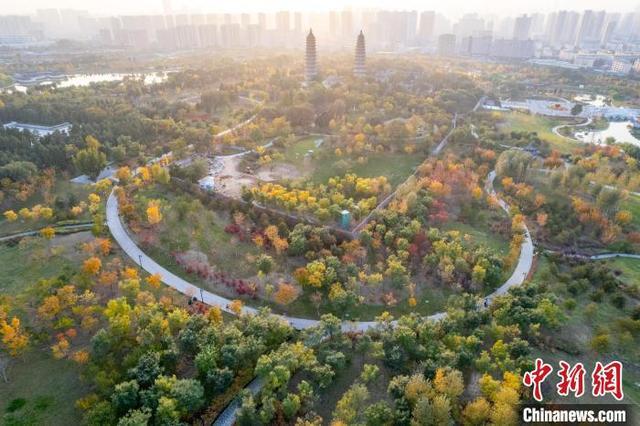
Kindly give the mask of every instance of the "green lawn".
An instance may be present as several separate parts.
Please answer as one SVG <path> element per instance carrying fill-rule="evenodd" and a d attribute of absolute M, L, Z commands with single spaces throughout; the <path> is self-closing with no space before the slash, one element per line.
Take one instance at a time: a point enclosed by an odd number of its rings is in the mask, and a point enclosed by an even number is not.
<path fill-rule="evenodd" d="M 475 226 L 459 222 L 448 222 L 443 228 L 443 230 L 458 230 L 462 235 L 467 234 L 472 237 L 472 243 L 481 246 L 485 246 L 492 250 L 499 256 L 506 256 L 509 251 L 509 242 L 500 236 L 486 228 L 486 226 Z"/>
<path fill-rule="evenodd" d="M 627 199 L 621 202 L 620 209 L 627 210 L 631 212 L 633 217 L 632 224 L 636 229 L 640 229 L 640 197 L 632 195 L 629 195 Z"/>
<path fill-rule="evenodd" d="M 15 245 L 0 244 L 0 290 L 1 294 L 17 295 L 41 279 L 54 277 L 62 273 L 65 267 L 77 264 L 77 254 L 74 249 L 75 245 L 92 238 L 89 231 L 56 238 L 49 242 L 45 241 L 38 237 L 31 239 L 32 243 Z M 62 247 L 62 254 L 51 256 L 46 254 L 47 249 L 56 246 Z"/>
<path fill-rule="evenodd" d="M 157 243 L 150 249 L 144 248 L 155 256 L 162 256 L 165 261 L 175 264 L 168 254 L 174 251 L 183 252 L 187 250 L 193 250 L 203 253 L 208 259 L 210 264 L 218 266 L 220 270 L 230 272 L 236 278 L 246 278 L 252 276 L 257 272 L 254 265 L 247 262 L 247 255 L 257 255 L 260 251 L 251 241 L 241 242 L 223 230 L 229 222 L 217 212 L 209 209 L 196 201 L 159 188 L 149 188 L 136 194 L 138 208 L 142 213 L 146 208 L 146 199 L 161 199 L 163 204 L 163 218 L 162 222 L 153 233 L 157 234 Z M 186 212 L 182 218 L 180 212 L 183 208 Z"/>
<path fill-rule="evenodd" d="M 623 272 L 618 278 L 628 286 L 635 287 L 636 291 L 640 291 L 640 259 L 622 258 L 617 258 L 608 261 L 612 269 Z"/>
<path fill-rule="evenodd" d="M 75 407 L 75 401 L 86 393 L 87 388 L 80 380 L 80 371 L 74 362 L 53 359 L 48 348 L 33 347 L 30 351 L 17 361 L 13 361 L 8 370 L 9 383 L 4 383 L 0 378 L 0 418 L 3 425 L 63 425 L 78 424 L 80 420 L 80 413 Z M 46 242 L 39 238 L 24 240 L 22 244 L 16 245 L 0 244 L 0 294 L 18 296 L 17 301 L 21 300 L 20 296 L 41 279 L 56 277 L 68 267 L 76 266 L 79 260 L 76 246 L 82 242 L 92 238 L 89 231 L 56 238 L 50 242 Z M 59 255 L 47 256 L 46 250 L 56 246 L 63 250 Z"/>
<path fill-rule="evenodd" d="M 333 418 L 333 412 L 337 403 L 351 386 L 360 376 L 362 372 L 364 364 L 372 364 L 379 366 L 379 376 L 374 380 L 366 385 L 369 395 L 367 405 L 383 400 L 387 401 L 391 404 L 392 402 L 387 390 L 388 385 L 394 374 L 383 365 L 381 361 L 372 357 L 367 354 L 363 356 L 359 354 L 354 354 L 344 369 L 338 371 L 334 379 L 328 387 L 324 389 L 318 394 L 318 398 L 313 404 L 312 409 L 324 419 L 326 424 Z M 358 407 L 360 411 L 366 407 Z"/>
<path fill-rule="evenodd" d="M 306 175 L 305 165 L 303 160 L 306 153 L 311 150 L 316 154 L 316 158 L 312 160 L 312 169 L 308 175 L 309 180 L 318 184 L 326 184 L 329 178 L 336 176 L 341 176 L 347 173 L 354 173 L 361 177 L 371 177 L 386 176 L 394 187 L 403 182 L 426 157 L 423 153 L 408 154 L 403 152 L 367 153 L 362 155 L 368 160 L 360 165 L 355 158 L 336 156 L 332 150 L 322 145 L 317 149 L 316 141 L 322 137 L 311 136 L 302 139 L 285 148 L 283 161 L 297 167 L 302 173 Z"/>
<path fill-rule="evenodd" d="M 384 312 L 389 312 L 396 318 L 402 315 L 409 314 L 413 312 L 423 315 L 429 315 L 444 310 L 449 297 L 456 292 L 445 287 L 434 287 L 431 283 L 423 285 L 418 285 L 416 291 L 417 305 L 411 308 L 404 297 L 401 301 L 399 297 L 398 303 L 393 306 L 388 306 L 380 304 L 373 304 L 365 303 L 359 304 L 345 312 L 337 312 L 329 310 L 327 305 L 320 306 L 320 315 L 327 313 L 332 313 L 345 320 L 364 321 L 369 321 L 373 320 Z M 268 302 L 263 302 L 264 305 L 269 305 L 274 311 L 283 312 L 288 315 L 310 318 L 319 318 L 318 313 L 315 307 L 309 298 L 309 294 L 303 294 L 291 304 L 284 307 Z M 387 292 L 394 289 L 388 287 Z"/>
<path fill-rule="evenodd" d="M 293 164 L 297 166 L 302 166 L 304 157 L 306 153 L 310 150 L 317 151 L 316 144 L 315 142 L 319 139 L 322 139 L 322 137 L 307 137 L 296 142 L 286 148 L 283 154 L 285 162 Z"/>
<path fill-rule="evenodd" d="M 0 212 L 0 236 L 11 234 L 44 227 L 50 224 L 55 224 L 55 218 L 51 221 L 39 220 L 31 220 L 27 221 L 17 220 L 13 222 L 8 222 L 2 214 L 4 210 Z M 74 184 L 63 178 L 57 179 L 51 192 L 54 199 L 57 196 L 67 197 L 71 195 L 75 197 L 78 201 L 86 201 L 88 195 L 91 191 L 90 187 L 82 185 Z M 16 202 L 9 206 L 6 206 L 5 210 L 11 209 L 17 212 L 24 207 L 30 208 L 38 204 L 45 206 L 47 205 L 42 195 L 38 192 L 23 202 Z M 86 210 L 78 217 L 74 220 L 81 221 L 85 221 L 90 220 L 90 213 Z M 54 209 L 55 215 L 55 208 L 52 204 L 50 207 Z"/>
<path fill-rule="evenodd" d="M 320 184 L 326 184 L 329 178 L 347 173 L 354 173 L 361 177 L 371 177 L 386 176 L 393 187 L 398 185 L 403 182 L 412 174 L 416 167 L 424 161 L 425 155 L 420 153 L 408 154 L 401 152 L 395 153 L 374 153 L 366 155 L 367 163 L 360 164 L 353 160 L 346 158 L 339 158 L 332 154 L 328 154 L 326 157 L 315 160 L 315 167 L 310 179 L 314 182 Z"/>
<path fill-rule="evenodd" d="M 500 113 L 502 121 L 500 128 L 503 132 L 508 133 L 512 131 L 519 131 L 536 132 L 540 138 L 548 142 L 552 148 L 564 153 L 571 153 L 575 148 L 580 146 L 580 144 L 563 137 L 557 135 L 551 130 L 557 125 L 572 123 L 569 121 L 560 119 L 528 114 L 518 112 Z"/>
<path fill-rule="evenodd" d="M 577 362 L 582 362 L 589 373 L 596 361 L 607 362 L 612 359 L 621 360 L 625 366 L 623 377 L 626 403 L 640 404 L 640 371 L 634 367 L 640 360 L 637 348 L 637 336 L 630 342 L 623 343 L 617 321 L 628 316 L 634 304 L 628 303 L 624 310 L 617 309 L 611 302 L 611 297 L 617 293 L 605 294 L 601 302 L 593 302 L 590 296 L 594 291 L 592 287 L 575 295 L 569 293 L 567 286 L 554 277 L 549 271 L 551 261 L 545 256 L 539 256 L 536 270 L 532 282 L 548 285 L 558 299 L 556 303 L 563 307 L 562 311 L 565 317 L 561 322 L 560 330 L 553 332 L 553 340 L 561 346 L 571 348 L 571 354 L 558 347 L 551 349 L 543 349 L 535 348 L 530 358 L 541 357 L 545 362 L 557 365 L 558 361 L 562 359 L 573 365 Z M 619 280 L 636 284 L 640 282 L 640 261 L 629 259 L 617 259 L 607 262 L 613 270 L 622 270 Z M 603 354 L 596 353 L 590 346 L 591 339 L 601 330 L 605 330 L 610 339 L 610 350 Z M 587 394 L 578 401 L 564 398 L 560 402 L 570 403 L 574 402 L 585 403 L 616 402 L 612 400 L 596 399 Z M 568 309 L 564 302 L 570 299 L 575 300 L 576 308 Z M 592 303 L 596 303 L 596 309 L 588 314 L 585 308 Z M 556 382 L 555 376 L 552 383 Z"/>
<path fill-rule="evenodd" d="M 14 361 L 8 372 L 9 383 L 0 382 L 0 414 L 3 425 L 54 425 L 66 426 L 80 423 L 81 412 L 75 407 L 75 402 L 86 394 L 88 388 L 80 379 L 80 374 L 77 364 L 70 361 L 53 359 L 45 350 L 34 348 L 18 361 Z"/>

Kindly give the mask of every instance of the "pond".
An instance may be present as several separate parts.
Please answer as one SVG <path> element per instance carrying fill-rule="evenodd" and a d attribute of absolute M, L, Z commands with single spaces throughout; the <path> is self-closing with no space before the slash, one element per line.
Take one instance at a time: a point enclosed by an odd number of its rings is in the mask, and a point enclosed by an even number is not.
<path fill-rule="evenodd" d="M 142 79 L 145 85 L 157 84 L 165 81 L 168 77 L 169 72 L 156 72 L 154 73 L 109 73 L 87 74 L 76 74 L 66 76 L 66 79 L 61 80 L 41 81 L 37 85 L 48 85 L 62 88 L 71 87 L 79 87 L 88 86 L 93 83 L 98 83 L 120 81 L 129 78 L 138 80 Z M 26 93 L 29 86 L 16 84 L 6 90 L 10 93 L 11 91 Z"/>
<path fill-rule="evenodd" d="M 630 121 L 623 121 L 619 122 L 610 122 L 607 129 L 598 131 L 584 131 L 575 133 L 575 137 L 582 142 L 600 144 L 604 144 L 607 138 L 611 137 L 615 138 L 615 141 L 620 143 L 624 142 L 628 142 L 635 145 L 640 146 L 640 140 L 633 136 L 630 131 L 633 126 Z"/>

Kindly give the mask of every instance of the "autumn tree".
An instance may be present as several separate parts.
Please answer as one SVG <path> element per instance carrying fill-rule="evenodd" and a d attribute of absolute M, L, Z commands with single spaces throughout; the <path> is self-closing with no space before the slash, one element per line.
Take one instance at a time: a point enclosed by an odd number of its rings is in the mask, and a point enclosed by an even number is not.
<path fill-rule="evenodd" d="M 0 335 L 2 338 L 2 343 L 3 345 L 11 356 L 16 357 L 23 353 L 26 349 L 28 345 L 29 339 L 28 335 L 22 328 L 20 319 L 14 316 L 11 320 L 7 321 L 3 319 L 0 319 Z"/>
<path fill-rule="evenodd" d="M 157 225 L 161 222 L 163 217 L 160 208 L 160 202 L 157 200 L 150 200 L 147 207 L 146 211 L 148 223 L 153 226 Z"/>
<path fill-rule="evenodd" d="M 287 305 L 294 301 L 297 296 L 297 292 L 294 286 L 285 282 L 278 284 L 278 288 L 273 297 L 276 303 L 283 305 Z"/>
<path fill-rule="evenodd" d="M 83 272 L 84 272 L 89 275 L 94 275 L 98 274 L 102 266 L 102 262 L 101 262 L 100 258 L 94 256 L 87 259 L 85 260 L 83 264 Z"/>

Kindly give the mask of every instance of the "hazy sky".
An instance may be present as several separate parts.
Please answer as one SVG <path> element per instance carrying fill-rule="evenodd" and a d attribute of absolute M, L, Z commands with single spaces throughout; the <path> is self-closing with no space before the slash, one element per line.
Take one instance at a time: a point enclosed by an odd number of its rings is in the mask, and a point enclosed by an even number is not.
<path fill-rule="evenodd" d="M 510 15 L 528 12 L 547 12 L 552 10 L 565 9 L 581 10 L 588 9 L 606 10 L 612 12 L 630 11 L 638 8 L 640 0 L 445 0 L 352 0 L 348 1 L 330 0 L 194 0 L 171 0 L 173 10 L 179 12 L 242 12 L 289 10 L 299 10 L 308 11 L 334 9 L 342 9 L 346 7 L 361 8 L 411 9 L 422 10 L 435 10 L 451 17 L 456 17 L 465 12 L 478 12 L 491 14 Z M 8 14 L 12 13 L 29 14 L 40 8 L 67 8 L 84 9 L 96 14 L 146 14 L 161 13 L 163 9 L 161 0 L 0 0 L 0 14 Z"/>

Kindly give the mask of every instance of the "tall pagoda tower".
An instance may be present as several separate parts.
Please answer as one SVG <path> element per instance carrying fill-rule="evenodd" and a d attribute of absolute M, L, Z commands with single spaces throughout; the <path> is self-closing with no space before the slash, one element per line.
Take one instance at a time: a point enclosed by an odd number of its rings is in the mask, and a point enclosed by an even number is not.
<path fill-rule="evenodd" d="M 354 76 L 359 77 L 364 77 L 366 74 L 366 55 L 365 40 L 363 32 L 361 30 L 357 38 L 356 46 L 355 51 L 354 72 Z"/>
<path fill-rule="evenodd" d="M 317 58 L 316 43 L 316 39 L 311 29 L 310 29 L 309 33 L 306 38 L 305 64 L 304 77 L 307 83 L 312 81 L 316 78 L 318 73 L 317 68 Z"/>

